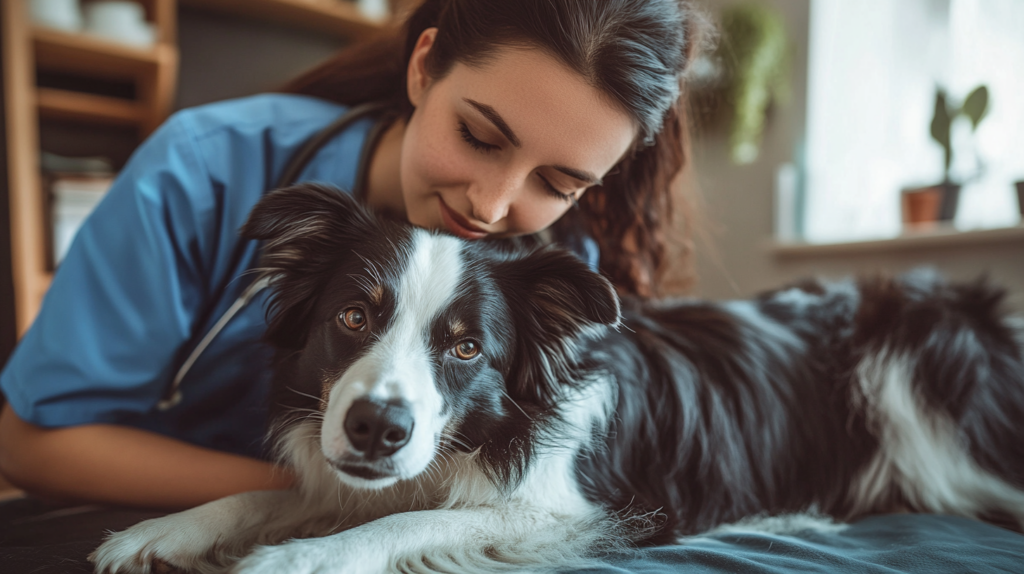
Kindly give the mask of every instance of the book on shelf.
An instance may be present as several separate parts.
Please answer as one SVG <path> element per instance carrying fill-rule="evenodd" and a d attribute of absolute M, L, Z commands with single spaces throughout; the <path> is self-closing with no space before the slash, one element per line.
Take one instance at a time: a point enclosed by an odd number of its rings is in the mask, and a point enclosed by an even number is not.
<path fill-rule="evenodd" d="M 64 257 L 80 227 L 109 189 L 115 176 L 113 164 L 109 159 L 101 156 L 89 157 L 74 157 L 64 156 L 43 150 L 40 154 L 40 166 L 47 195 L 48 230 L 47 234 L 49 266 L 53 270 Z"/>
<path fill-rule="evenodd" d="M 60 263 L 69 249 L 78 230 L 102 199 L 112 184 L 114 176 L 109 174 L 53 173 L 48 174 L 51 204 L 52 246 L 51 254 L 54 268 Z"/>

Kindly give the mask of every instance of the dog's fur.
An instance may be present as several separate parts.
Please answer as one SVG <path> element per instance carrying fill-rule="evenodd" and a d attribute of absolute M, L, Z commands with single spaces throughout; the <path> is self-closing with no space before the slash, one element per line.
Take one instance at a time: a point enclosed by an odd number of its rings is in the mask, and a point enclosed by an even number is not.
<path fill-rule="evenodd" d="M 336 189 L 300 186 L 271 193 L 255 208 L 243 235 L 264 241 L 264 266 L 273 288 L 268 339 L 277 349 L 272 401 L 281 460 L 297 473 L 300 483 L 294 490 L 242 494 L 139 525 L 113 536 L 92 555 L 98 572 L 147 572 L 162 563 L 194 571 L 263 573 L 522 570 L 563 566 L 622 545 L 664 543 L 749 516 L 813 511 L 841 519 L 905 509 L 999 520 L 1019 529 L 1024 521 L 1024 327 L 1000 311 L 1002 293 L 984 284 L 950 285 L 925 272 L 902 277 L 833 283 L 808 282 L 749 301 L 720 304 L 694 301 L 620 303 L 611 285 L 570 254 L 551 248 L 525 249 L 455 238 L 378 219 Z M 411 421 L 406 443 L 391 455 L 373 456 L 356 448 L 347 428 L 353 403 L 367 398 L 402 407 Z"/>

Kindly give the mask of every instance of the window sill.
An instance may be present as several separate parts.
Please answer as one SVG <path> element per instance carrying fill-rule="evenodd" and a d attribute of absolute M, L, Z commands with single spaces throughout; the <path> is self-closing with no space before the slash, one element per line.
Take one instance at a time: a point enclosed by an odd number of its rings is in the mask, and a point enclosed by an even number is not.
<path fill-rule="evenodd" d="M 818 244 L 808 243 L 770 241 L 767 247 L 768 251 L 778 257 L 796 257 L 841 254 L 855 254 L 888 252 L 951 247 L 959 247 L 983 244 L 1018 242 L 1024 243 L 1024 223 L 1016 226 L 997 228 L 961 231 L 949 226 L 943 226 L 917 231 L 910 231 L 894 238 Z"/>

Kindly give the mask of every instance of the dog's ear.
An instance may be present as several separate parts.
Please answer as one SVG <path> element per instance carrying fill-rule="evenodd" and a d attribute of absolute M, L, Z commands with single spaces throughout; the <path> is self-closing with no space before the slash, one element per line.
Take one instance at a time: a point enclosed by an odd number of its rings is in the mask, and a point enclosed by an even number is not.
<path fill-rule="evenodd" d="M 575 360 L 574 351 L 577 337 L 600 326 L 615 327 L 620 319 L 619 300 L 611 283 L 571 253 L 560 249 L 546 248 L 534 252 L 523 258 L 514 258 L 496 265 L 495 274 L 507 299 L 516 329 L 517 351 L 507 383 L 511 394 L 546 405 L 553 404 L 560 383 L 567 379 L 569 364 Z"/>
<path fill-rule="evenodd" d="M 261 271 L 263 276 L 269 278 L 273 291 L 270 301 L 267 338 L 278 348 L 301 348 L 305 343 L 306 323 L 316 303 L 315 295 L 328 278 L 340 258 L 350 252 L 356 241 L 383 234 L 379 220 L 348 193 L 332 187 L 312 184 L 304 184 L 272 191 L 257 203 L 240 231 L 243 238 L 262 241 Z"/>
<path fill-rule="evenodd" d="M 269 192 L 255 205 L 240 232 L 242 238 L 267 241 L 266 252 L 282 247 L 288 249 L 303 248 L 306 243 L 320 244 L 338 236 L 358 236 L 363 230 L 380 227 L 376 217 L 348 193 L 334 187 L 317 184 L 301 184 Z"/>
<path fill-rule="evenodd" d="M 561 337 L 576 335 L 587 326 L 602 325 L 613 326 L 618 323 L 620 311 L 619 300 L 611 283 L 604 277 L 590 269 L 585 263 L 572 253 L 562 249 L 547 247 L 535 251 L 521 258 L 513 258 L 497 265 L 496 274 L 509 300 L 518 301 L 518 308 L 529 312 L 545 332 Z"/>

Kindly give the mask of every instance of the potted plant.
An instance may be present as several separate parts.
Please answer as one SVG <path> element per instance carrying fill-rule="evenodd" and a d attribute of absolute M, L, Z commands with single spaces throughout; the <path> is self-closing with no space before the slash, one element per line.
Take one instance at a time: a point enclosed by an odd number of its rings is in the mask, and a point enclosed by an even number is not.
<path fill-rule="evenodd" d="M 758 156 L 768 108 L 773 99 L 784 100 L 788 94 L 790 46 L 783 18 L 774 10 L 761 4 L 745 3 L 732 6 L 724 10 L 721 16 L 722 41 L 720 55 L 728 72 L 727 99 L 734 109 L 729 142 L 731 159 L 735 164 L 746 164 L 753 162 Z"/>
<path fill-rule="evenodd" d="M 953 122 L 961 115 L 969 119 L 973 134 L 987 112 L 989 96 L 987 87 L 983 85 L 975 88 L 959 106 L 951 105 L 947 94 L 941 87 L 936 92 L 933 117 L 930 126 L 931 137 L 942 146 L 944 153 L 944 169 L 942 182 L 937 185 L 906 190 L 903 195 L 903 217 L 905 223 L 916 225 L 936 221 L 947 222 L 952 221 L 956 213 L 962 182 L 955 182 L 951 175 L 954 153 L 951 135 Z"/>

